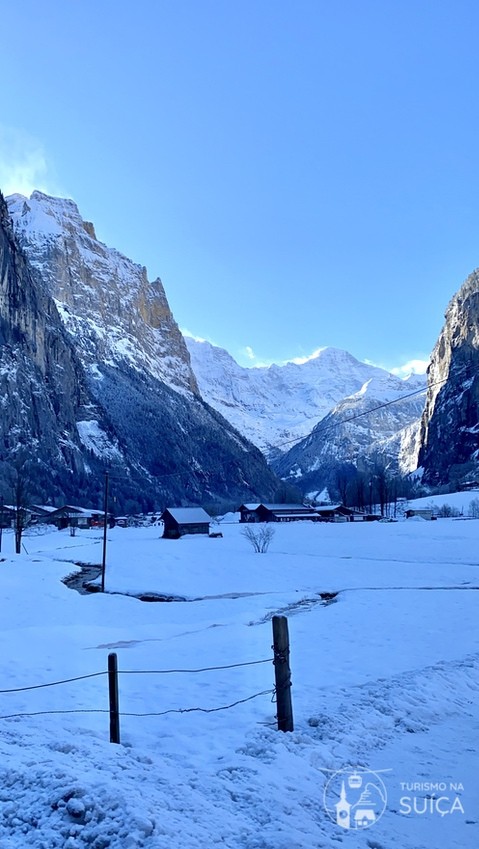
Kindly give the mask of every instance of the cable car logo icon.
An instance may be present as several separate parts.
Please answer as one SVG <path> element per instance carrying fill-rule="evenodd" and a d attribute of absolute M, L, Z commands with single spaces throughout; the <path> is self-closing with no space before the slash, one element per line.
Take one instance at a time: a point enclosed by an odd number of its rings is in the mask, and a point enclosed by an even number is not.
<path fill-rule="evenodd" d="M 344 829 L 362 830 L 368 828 L 376 823 L 385 811 L 387 800 L 387 793 L 384 783 L 377 772 L 358 767 L 354 768 L 344 768 L 331 774 L 325 786 L 323 794 L 324 807 L 331 820 Z"/>

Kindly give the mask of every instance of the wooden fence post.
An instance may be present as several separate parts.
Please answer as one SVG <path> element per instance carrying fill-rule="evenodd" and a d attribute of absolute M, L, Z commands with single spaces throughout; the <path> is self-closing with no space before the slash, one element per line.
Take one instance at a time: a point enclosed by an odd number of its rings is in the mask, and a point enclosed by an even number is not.
<path fill-rule="evenodd" d="M 291 693 L 291 673 L 289 661 L 290 651 L 288 625 L 288 619 L 284 616 L 273 616 L 272 620 L 273 632 L 273 643 L 275 678 L 278 730 L 285 731 L 293 731 L 293 717 Z"/>
<path fill-rule="evenodd" d="M 110 653 L 108 656 L 108 671 L 109 693 L 110 729 L 110 742 L 120 744 L 119 703 L 118 680 L 117 653 Z"/>

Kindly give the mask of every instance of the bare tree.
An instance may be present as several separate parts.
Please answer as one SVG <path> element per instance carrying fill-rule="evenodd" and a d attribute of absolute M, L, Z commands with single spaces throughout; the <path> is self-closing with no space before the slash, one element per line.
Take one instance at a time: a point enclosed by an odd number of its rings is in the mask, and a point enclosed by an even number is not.
<path fill-rule="evenodd" d="M 269 525 L 263 526 L 259 528 L 253 528 L 250 524 L 242 530 L 242 534 L 251 544 L 256 553 L 263 553 L 267 552 L 270 543 L 274 536 L 274 528 Z"/>
<path fill-rule="evenodd" d="M 14 532 L 15 530 L 15 550 L 16 554 L 21 554 L 22 538 L 23 532 L 31 520 L 31 514 L 28 509 L 29 493 L 29 483 L 26 468 L 26 462 L 19 462 L 15 467 L 13 475 L 13 505 L 15 509 Z"/>
<path fill-rule="evenodd" d="M 348 488 L 350 481 L 350 476 L 347 471 L 344 467 L 338 467 L 335 474 L 335 486 L 342 504 L 347 507 L 348 495 Z"/>
<path fill-rule="evenodd" d="M 385 516 L 389 501 L 390 491 L 389 492 L 390 480 L 386 468 L 383 466 L 377 466 L 375 470 L 375 478 L 377 491 L 377 495 L 380 507 L 381 516 Z"/>
<path fill-rule="evenodd" d="M 458 508 L 447 503 L 443 503 L 437 510 L 437 515 L 441 518 L 452 518 L 460 516 L 462 514 Z"/>
<path fill-rule="evenodd" d="M 477 498 L 473 498 L 469 504 L 468 515 L 473 518 L 479 518 L 479 499 Z"/>
<path fill-rule="evenodd" d="M 355 506 L 360 510 L 365 510 L 367 499 L 367 481 L 365 475 L 357 470 L 355 475 L 350 481 L 348 493 L 348 504 Z"/>

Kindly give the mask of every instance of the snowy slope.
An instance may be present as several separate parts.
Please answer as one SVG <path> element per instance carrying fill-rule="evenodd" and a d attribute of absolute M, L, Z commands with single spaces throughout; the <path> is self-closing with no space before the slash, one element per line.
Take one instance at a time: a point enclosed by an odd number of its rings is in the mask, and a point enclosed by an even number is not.
<path fill-rule="evenodd" d="M 355 393 L 377 397 L 389 398 L 386 387 L 391 386 L 396 393 L 412 391 L 400 380 L 382 369 L 359 361 L 346 351 L 328 347 L 319 350 L 316 355 L 302 364 L 291 363 L 254 368 L 242 368 L 224 349 L 186 337 L 186 342 L 200 390 L 204 398 L 239 430 L 267 454 L 286 451 L 290 442 L 307 436 L 313 429 L 339 402 Z M 394 414 L 392 410 L 388 421 L 389 432 L 381 434 L 384 439 L 389 435 Z M 404 416 L 399 414 L 396 431 L 404 426 Z"/>
<path fill-rule="evenodd" d="M 223 539 L 191 538 L 173 542 L 159 539 L 159 529 L 115 529 L 108 534 L 107 589 L 120 594 L 82 596 L 60 583 L 60 578 L 75 569 L 73 561 L 100 561 L 101 533 L 80 530 L 75 538 L 59 531 L 24 538 L 28 554 L 13 558 L 11 533 L 4 535 L 3 561 L 0 565 L 0 593 L 9 600 L 1 619 L 0 847 L 8 849 L 200 849 L 219 845 L 231 849 L 333 849 L 347 843 L 356 849 L 396 846 L 407 849 L 477 849 L 479 764 L 475 742 L 479 725 L 479 633 L 477 627 L 477 522 L 440 521 L 419 523 L 320 525 L 301 523 L 278 527 L 267 555 L 255 555 L 236 524 L 222 526 Z M 387 791 L 386 811 L 370 828 L 346 831 L 327 816 L 322 795 L 331 774 L 348 766 L 379 772 Z M 295 730 L 285 735 L 275 729 L 276 704 L 272 702 L 271 615 L 284 612 L 289 618 Z M 117 652 L 120 671 L 121 746 L 108 743 L 107 682 L 104 673 L 108 652 Z M 148 590 L 186 596 L 189 602 L 146 604 L 120 593 Z M 95 674 L 90 678 L 31 691 L 30 686 Z M 147 674 L 141 670 L 189 670 L 220 666 L 220 670 Z M 323 606 L 319 592 L 339 592 L 335 603 Z M 445 785 L 441 793 L 430 793 L 428 782 Z"/>

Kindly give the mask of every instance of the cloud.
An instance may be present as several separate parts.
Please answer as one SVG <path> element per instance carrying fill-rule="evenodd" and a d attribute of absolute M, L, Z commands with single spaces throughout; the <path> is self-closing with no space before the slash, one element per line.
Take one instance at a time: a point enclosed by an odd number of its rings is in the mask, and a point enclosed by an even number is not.
<path fill-rule="evenodd" d="M 316 349 L 309 355 L 304 356 L 300 357 L 296 357 L 288 360 L 285 360 L 284 363 L 290 362 L 296 364 L 300 365 L 312 360 L 316 359 L 325 348 L 321 347 Z"/>
<path fill-rule="evenodd" d="M 246 346 L 241 350 L 241 354 L 251 361 L 255 361 L 254 366 L 260 368 L 268 367 L 275 364 L 276 365 L 283 366 L 289 363 L 292 363 L 300 365 L 317 358 L 324 348 L 319 348 L 313 351 L 311 354 L 298 357 L 295 357 L 284 359 L 277 358 L 273 359 L 259 359 L 250 346 Z"/>
<path fill-rule="evenodd" d="M 57 193 L 55 189 L 55 183 L 44 149 L 39 141 L 21 130 L 0 124 L 0 188 L 4 195 L 18 193 L 29 196 L 35 189 L 53 194 Z"/>
<path fill-rule="evenodd" d="M 190 331 L 185 327 L 179 327 L 180 331 L 183 336 L 191 338 L 195 341 L 200 342 L 205 342 L 208 341 L 204 338 L 198 336 Z"/>
<path fill-rule="evenodd" d="M 202 343 L 208 343 L 215 347 L 220 347 L 214 342 L 212 338 L 200 336 L 192 332 L 186 327 L 180 326 L 179 329 L 183 337 L 187 337 L 192 339 L 197 342 Z"/>
<path fill-rule="evenodd" d="M 368 359 L 362 361 L 368 365 L 383 369 L 399 377 L 403 378 L 408 377 L 413 374 L 421 375 L 426 373 L 430 361 L 429 359 L 413 358 L 400 365 L 392 367 L 383 363 L 379 363 Z"/>
<path fill-rule="evenodd" d="M 429 364 L 429 360 L 417 359 L 412 359 L 401 365 L 390 369 L 391 373 L 401 377 L 405 377 L 414 374 L 425 374 Z"/>

